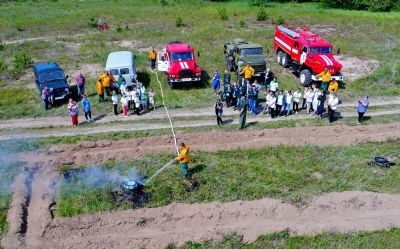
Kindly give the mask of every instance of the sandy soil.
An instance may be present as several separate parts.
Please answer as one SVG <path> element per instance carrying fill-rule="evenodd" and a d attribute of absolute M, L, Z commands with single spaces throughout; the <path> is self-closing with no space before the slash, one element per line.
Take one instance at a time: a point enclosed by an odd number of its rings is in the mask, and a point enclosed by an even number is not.
<path fill-rule="evenodd" d="M 380 65 L 379 61 L 373 60 L 371 59 L 354 57 L 350 55 L 337 55 L 336 54 L 335 59 L 339 61 L 343 66 L 342 72 L 345 78 L 344 81 L 353 81 L 364 77 L 378 69 Z"/>
<path fill-rule="evenodd" d="M 181 244 L 188 240 L 220 239 L 223 234 L 235 231 L 242 235 L 245 241 L 253 241 L 259 234 L 289 229 L 292 234 L 304 234 L 326 232 L 346 232 L 372 230 L 400 226 L 400 196 L 396 195 L 361 192 L 327 193 L 310 200 L 302 208 L 277 200 L 267 198 L 253 201 L 237 201 L 229 203 L 187 204 L 173 204 L 158 208 L 99 213 L 68 218 L 53 218 L 51 210 L 57 193 L 60 176 L 58 169 L 59 165 L 79 165 L 100 163 L 109 160 L 126 160 L 154 152 L 174 152 L 174 143 L 170 136 L 154 137 L 114 141 L 85 142 L 70 146 L 55 146 L 46 153 L 33 153 L 19 154 L 14 157 L 22 163 L 21 171 L 13 185 L 14 192 L 12 204 L 8 214 L 9 231 L 1 244 L 6 248 L 137 248 L 142 245 L 148 248 L 161 248 L 171 242 Z M 328 145 L 346 145 L 369 141 L 380 141 L 400 136 L 400 123 L 355 127 L 344 126 L 326 127 L 309 127 L 237 132 L 206 132 L 187 134 L 178 134 L 179 139 L 188 143 L 191 147 L 193 153 L 198 150 L 212 151 L 246 147 L 254 147 L 273 146 L 282 144 L 299 145 L 307 144 Z M 145 224 L 139 225 L 138 220 L 145 217 Z"/>

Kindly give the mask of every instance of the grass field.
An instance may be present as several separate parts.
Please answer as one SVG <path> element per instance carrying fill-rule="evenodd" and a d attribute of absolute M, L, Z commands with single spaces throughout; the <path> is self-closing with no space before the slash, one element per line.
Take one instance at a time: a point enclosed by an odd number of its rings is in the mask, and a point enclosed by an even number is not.
<path fill-rule="evenodd" d="M 291 146 L 268 147 L 261 149 L 244 149 L 214 152 L 193 152 L 190 167 L 194 176 L 200 183 L 199 189 L 192 193 L 186 191 L 184 187 L 184 180 L 177 165 L 156 177 L 145 189 L 151 196 L 150 201 L 144 207 L 156 207 L 166 205 L 174 201 L 192 203 L 218 201 L 225 202 L 237 200 L 251 200 L 266 197 L 279 198 L 300 203 L 309 197 L 326 192 L 352 190 L 395 193 L 399 193 L 400 187 L 400 170 L 397 166 L 390 169 L 371 168 L 366 165 L 375 155 L 390 156 L 397 156 L 400 140 L 395 140 L 382 143 L 368 143 L 357 146 L 335 147 L 330 146 L 326 147 L 312 146 L 295 147 Z M 108 192 L 108 186 L 100 188 L 88 187 L 85 181 L 77 180 L 63 182 L 57 201 L 57 216 L 72 216 L 84 213 L 90 213 L 118 208 L 126 208 L 126 205 L 121 207 L 113 203 L 112 199 Z M 140 170 L 145 176 L 149 177 L 174 156 L 166 153 L 148 155 L 136 160 L 124 163 L 111 161 L 102 166 L 117 171 L 123 175 L 130 169 L 134 168 Z"/>
<path fill-rule="evenodd" d="M 290 236 L 288 232 L 283 231 L 283 232 L 265 235 L 260 236 L 257 240 L 251 243 L 245 243 L 241 241 L 240 236 L 234 234 L 225 236 L 221 241 L 208 241 L 200 243 L 190 242 L 181 247 L 178 247 L 172 244 L 167 247 L 169 249 L 220 249 L 224 248 L 245 249 L 259 249 L 263 248 L 290 249 L 360 249 L 394 249 L 400 247 L 400 242 L 398 239 L 400 235 L 400 229 L 392 229 L 388 231 L 384 230 L 373 232 L 364 232 L 344 234 L 321 234 L 314 236 Z"/>
<path fill-rule="evenodd" d="M 206 1 L 167 1 L 167 5 L 163 6 L 160 1 L 139 1 L 135 0 L 123 1 L 72 1 L 51 1 L 13 2 L 0 4 L 0 12 L 9 14 L 0 16 L 0 40 L 11 40 L 42 36 L 46 37 L 63 36 L 54 40 L 36 40 L 23 43 L 6 45 L 4 50 L 0 52 L 0 58 L 11 64 L 12 59 L 17 50 L 28 50 L 35 62 L 44 61 L 56 61 L 70 74 L 78 71 L 84 65 L 91 63 L 104 64 L 108 53 L 113 50 L 126 49 L 132 50 L 138 54 L 138 67 L 150 80 L 150 86 L 158 90 L 153 74 L 144 70 L 148 65 L 144 52 L 151 46 L 159 47 L 171 40 L 186 40 L 200 52 L 199 65 L 210 75 L 216 67 L 222 73 L 224 66 L 222 44 L 238 36 L 263 45 L 265 54 L 278 77 L 282 88 L 295 88 L 299 87 L 298 80 L 288 70 L 280 68 L 275 64 L 272 46 L 274 27 L 271 23 L 282 17 L 286 23 L 296 26 L 308 25 L 322 34 L 345 54 L 379 60 L 381 64 L 380 69 L 365 78 L 352 82 L 346 82 L 346 89 L 342 90 L 339 98 L 353 98 L 361 94 L 376 95 L 395 95 L 400 93 L 399 74 L 400 17 L 400 12 L 372 13 L 364 11 L 351 11 L 326 8 L 322 5 L 314 3 L 300 4 L 296 3 L 276 4 L 271 2 L 266 9 L 268 19 L 263 22 L 256 22 L 257 7 L 250 6 L 247 1 L 225 1 L 221 3 L 214 3 Z M 0 100 L 0 119 L 28 116 L 67 115 L 64 106 L 59 107 L 46 113 L 35 90 L 27 89 L 27 85 L 32 83 L 31 77 L 24 77 L 19 81 L 1 83 Z M 208 85 L 203 88 L 168 90 L 166 96 L 167 103 L 171 108 L 188 107 L 193 108 L 211 105 L 213 98 Z M 99 33 L 87 27 L 91 16 L 105 18 L 111 26 L 111 30 Z M 224 8 L 228 15 L 228 20 L 221 20 L 217 8 Z M 109 105 L 94 105 L 96 112 L 109 111 Z M 94 78 L 88 81 L 88 93 L 94 93 Z M 175 21 L 178 16 L 182 18 L 185 25 L 179 28 L 175 26 Z M 116 31 L 117 24 L 123 26 L 129 23 L 129 30 Z M 134 41 L 133 45 L 126 45 L 123 41 Z M 81 36 L 72 36 L 76 34 L 84 34 Z M 245 25 L 240 25 L 241 20 Z"/>

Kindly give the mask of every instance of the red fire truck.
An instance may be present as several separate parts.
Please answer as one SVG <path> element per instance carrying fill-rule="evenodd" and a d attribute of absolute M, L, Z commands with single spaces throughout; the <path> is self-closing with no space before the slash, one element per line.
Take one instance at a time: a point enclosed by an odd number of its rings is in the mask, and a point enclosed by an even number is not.
<path fill-rule="evenodd" d="M 163 51 L 158 53 L 157 64 L 157 68 L 159 71 L 163 71 L 167 73 L 167 81 L 168 85 L 172 88 L 177 85 L 189 82 L 194 82 L 198 83 L 201 82 L 202 76 L 201 68 L 197 65 L 195 53 L 193 48 L 188 44 L 177 41 L 167 44 Z"/>
<path fill-rule="evenodd" d="M 305 27 L 301 29 L 294 29 L 290 27 L 278 26 L 276 28 L 274 40 L 274 49 L 277 55 L 277 62 L 284 67 L 291 67 L 293 71 L 300 75 L 300 82 L 302 86 L 308 86 L 313 81 L 321 81 L 320 77 L 315 76 L 326 69 L 327 67 L 334 80 L 343 81 L 343 77 L 341 73 L 342 65 L 336 61 L 332 54 L 332 45 L 321 37 L 311 32 Z"/>

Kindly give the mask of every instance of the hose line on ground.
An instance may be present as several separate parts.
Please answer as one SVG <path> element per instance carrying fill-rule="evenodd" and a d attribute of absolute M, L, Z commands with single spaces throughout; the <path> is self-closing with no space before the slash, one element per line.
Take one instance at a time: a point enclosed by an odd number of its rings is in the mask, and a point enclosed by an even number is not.
<path fill-rule="evenodd" d="M 162 85 L 158 77 L 158 73 L 154 71 L 152 71 L 156 76 L 156 78 L 160 88 L 162 99 L 162 103 L 164 107 L 169 120 L 171 129 L 174 139 L 176 150 L 176 151 L 179 156 L 179 150 L 177 142 L 176 136 L 172 122 L 171 118 L 169 114 L 168 109 L 165 104 L 164 97 L 164 95 Z"/>

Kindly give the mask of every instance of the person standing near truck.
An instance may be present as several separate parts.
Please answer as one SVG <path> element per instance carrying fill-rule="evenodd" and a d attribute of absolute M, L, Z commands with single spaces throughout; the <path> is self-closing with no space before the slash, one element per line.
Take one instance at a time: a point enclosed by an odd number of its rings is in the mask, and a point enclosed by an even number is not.
<path fill-rule="evenodd" d="M 189 148 L 186 144 L 182 143 L 180 143 L 179 149 L 180 153 L 179 154 L 175 159 L 175 160 L 180 162 L 182 174 L 186 177 L 187 177 L 189 172 L 188 171 L 189 156 L 190 154 Z"/>
<path fill-rule="evenodd" d="M 114 114 L 117 116 L 118 114 L 118 105 L 119 99 L 118 95 L 114 89 L 113 92 L 111 99 L 112 101 Z"/>
<path fill-rule="evenodd" d="M 321 77 L 322 81 L 321 85 L 321 89 L 322 91 L 327 92 L 328 90 L 328 86 L 331 80 L 331 75 L 328 70 L 328 68 L 324 68 L 324 71 L 316 75 L 317 77 Z"/>
<path fill-rule="evenodd" d="M 153 46 L 148 55 L 148 56 L 150 60 L 151 64 L 151 69 L 154 70 L 156 69 L 156 63 L 157 53 L 154 48 Z"/>
<path fill-rule="evenodd" d="M 251 64 L 247 63 L 245 67 L 244 66 L 240 73 L 240 74 L 244 74 L 244 79 L 246 80 L 247 84 L 249 84 L 252 77 L 255 72 L 254 68 L 249 65 Z"/>
<path fill-rule="evenodd" d="M 338 98 L 336 93 L 331 93 L 330 97 L 329 95 L 328 103 L 329 121 L 331 124 L 334 120 L 334 114 L 337 108 L 337 106 L 339 102 Z"/>
<path fill-rule="evenodd" d="M 96 82 L 96 88 L 99 99 L 98 101 L 101 103 L 104 102 L 104 88 L 102 83 L 102 79 L 99 78 Z"/>
<path fill-rule="evenodd" d="M 266 91 L 269 87 L 270 89 L 270 85 L 274 77 L 273 73 L 268 66 L 265 73 L 264 84 Z"/>
<path fill-rule="evenodd" d="M 103 86 L 105 90 L 107 96 L 109 97 L 111 94 L 111 84 L 116 81 L 112 74 L 110 72 L 106 72 L 102 74 L 101 73 L 100 77 L 102 80 Z"/>
<path fill-rule="evenodd" d="M 337 91 L 339 87 L 338 82 L 337 83 L 336 79 L 333 79 L 330 83 L 328 89 L 329 92 L 337 93 Z"/>
<path fill-rule="evenodd" d="M 214 92 L 215 95 L 218 96 L 220 88 L 220 76 L 218 72 L 219 71 L 215 71 L 213 78 L 213 84 L 212 88 Z"/>
<path fill-rule="evenodd" d="M 79 73 L 79 74 L 75 79 L 77 86 L 77 93 L 79 97 L 81 97 L 85 91 L 85 86 L 86 80 L 84 76 L 83 77 L 82 73 Z"/>

